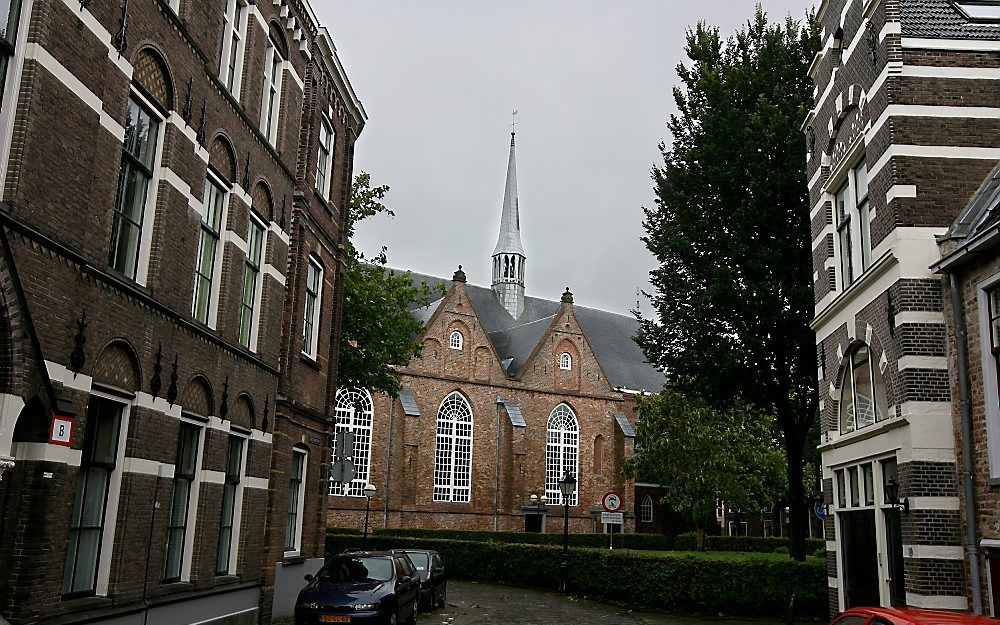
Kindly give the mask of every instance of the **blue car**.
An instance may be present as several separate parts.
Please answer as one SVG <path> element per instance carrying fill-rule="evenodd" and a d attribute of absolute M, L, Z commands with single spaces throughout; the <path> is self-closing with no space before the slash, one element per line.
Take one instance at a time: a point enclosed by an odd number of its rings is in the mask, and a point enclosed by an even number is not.
<path fill-rule="evenodd" d="M 373 552 L 359 552 L 339 555 L 329 559 L 316 576 L 306 575 L 307 586 L 299 593 L 295 609 L 295 625 L 321 625 L 333 623 L 392 625 L 405 624 L 414 625 L 417 619 L 420 578 L 414 565 L 406 555 L 399 553 Z"/>

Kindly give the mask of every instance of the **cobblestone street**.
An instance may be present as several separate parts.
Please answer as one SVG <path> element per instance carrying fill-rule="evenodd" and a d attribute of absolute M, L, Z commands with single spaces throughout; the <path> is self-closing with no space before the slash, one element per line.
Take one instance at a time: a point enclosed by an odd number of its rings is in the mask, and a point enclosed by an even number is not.
<path fill-rule="evenodd" d="M 504 586 L 450 581 L 447 607 L 420 616 L 420 623 L 427 625 L 477 625 L 484 624 L 527 625 L 580 625 L 603 624 L 628 625 L 704 625 L 725 623 L 736 625 L 770 625 L 772 622 L 737 619 L 714 619 L 699 617 L 683 617 L 635 612 L 622 608 L 592 601 L 563 597 L 556 593 Z"/>

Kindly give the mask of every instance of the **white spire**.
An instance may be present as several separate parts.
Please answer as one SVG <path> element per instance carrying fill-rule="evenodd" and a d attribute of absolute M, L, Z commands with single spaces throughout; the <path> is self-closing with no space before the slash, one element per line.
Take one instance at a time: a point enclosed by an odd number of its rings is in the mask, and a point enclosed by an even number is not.
<path fill-rule="evenodd" d="M 515 135 L 512 131 L 506 182 L 498 241 L 493 253 L 494 256 L 505 253 L 511 253 L 525 256 L 520 234 L 515 155 Z"/>

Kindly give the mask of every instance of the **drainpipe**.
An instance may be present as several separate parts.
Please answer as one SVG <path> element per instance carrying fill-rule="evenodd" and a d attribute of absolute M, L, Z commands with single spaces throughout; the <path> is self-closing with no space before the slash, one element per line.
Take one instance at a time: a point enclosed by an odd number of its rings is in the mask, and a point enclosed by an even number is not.
<path fill-rule="evenodd" d="M 965 498 L 966 536 L 969 559 L 972 595 L 973 613 L 978 615 L 984 613 L 980 578 L 974 483 L 973 476 L 970 387 L 967 360 L 967 332 L 958 276 L 953 272 L 949 272 L 951 301 L 955 326 L 956 340 L 956 351 L 962 427 L 962 448 L 963 462 L 962 479 Z"/>
<path fill-rule="evenodd" d="M 502 395 L 497 397 L 496 406 L 496 447 L 495 470 L 495 490 L 494 503 L 493 526 L 493 531 L 497 532 L 499 528 L 499 506 L 500 484 L 500 451 L 501 429 L 501 410 L 504 401 Z"/>
<path fill-rule="evenodd" d="M 394 410 L 396 398 L 389 396 L 389 408 L 388 435 L 386 451 L 386 475 L 384 484 L 383 501 L 383 528 L 387 528 L 388 516 L 388 504 L 390 492 L 390 483 L 392 463 L 392 447 Z"/>

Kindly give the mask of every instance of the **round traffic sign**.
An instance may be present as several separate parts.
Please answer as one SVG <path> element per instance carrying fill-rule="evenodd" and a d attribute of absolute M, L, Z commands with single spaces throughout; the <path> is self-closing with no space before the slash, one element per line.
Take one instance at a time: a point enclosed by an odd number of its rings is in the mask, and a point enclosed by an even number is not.
<path fill-rule="evenodd" d="M 619 511 L 621 509 L 622 499 L 620 495 L 613 491 L 609 491 L 602 497 L 602 505 L 605 511 L 612 513 Z"/>

